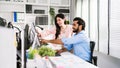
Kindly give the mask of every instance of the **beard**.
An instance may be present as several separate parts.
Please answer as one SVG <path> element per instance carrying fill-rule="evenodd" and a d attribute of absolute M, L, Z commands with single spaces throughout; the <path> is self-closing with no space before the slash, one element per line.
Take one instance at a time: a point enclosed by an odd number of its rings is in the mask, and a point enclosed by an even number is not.
<path fill-rule="evenodd" d="M 77 29 L 73 29 L 73 32 L 76 33 L 79 31 L 79 26 Z"/>

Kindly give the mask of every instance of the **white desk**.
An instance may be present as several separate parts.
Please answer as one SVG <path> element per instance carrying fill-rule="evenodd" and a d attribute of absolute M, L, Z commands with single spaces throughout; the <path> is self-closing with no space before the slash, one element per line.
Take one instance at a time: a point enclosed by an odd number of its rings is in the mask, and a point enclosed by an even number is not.
<path fill-rule="evenodd" d="M 64 52 L 60 54 L 62 55 L 61 56 L 51 57 L 49 57 L 46 61 L 44 58 L 40 59 L 29 60 L 27 63 L 27 67 L 28 66 L 27 68 L 35 68 L 35 67 L 40 68 L 98 68 L 98 67 L 81 59 L 78 57 L 68 52 Z"/>
<path fill-rule="evenodd" d="M 99 68 L 97 67 L 92 64 L 87 62 L 72 54 L 68 52 L 64 52 L 60 54 L 62 55 L 58 57 L 49 57 L 51 64 L 52 62 L 53 68 Z"/>

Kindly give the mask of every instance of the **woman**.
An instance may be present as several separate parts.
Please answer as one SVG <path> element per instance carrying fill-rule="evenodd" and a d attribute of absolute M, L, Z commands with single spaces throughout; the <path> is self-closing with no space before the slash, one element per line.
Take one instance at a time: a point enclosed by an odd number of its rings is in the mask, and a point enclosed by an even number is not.
<path fill-rule="evenodd" d="M 53 34 L 54 35 L 52 39 L 56 39 L 60 38 L 58 39 L 65 37 L 71 37 L 72 33 L 72 26 L 71 25 L 67 25 L 66 22 L 65 16 L 62 14 L 57 14 L 55 17 L 55 27 L 52 28 L 43 32 L 39 33 L 39 35 L 38 36 L 43 38 L 51 34 Z"/>
<path fill-rule="evenodd" d="M 53 39 L 60 39 L 64 37 L 68 37 L 67 38 L 71 37 L 73 32 L 72 31 L 72 26 L 67 24 L 66 25 L 66 20 L 64 15 L 62 14 L 57 14 L 55 17 L 55 27 L 54 27 L 49 30 L 44 31 L 43 33 L 39 33 L 39 36 L 43 38 L 51 34 L 53 34 L 52 40 Z M 59 50 L 60 49 L 55 50 L 59 53 L 60 53 L 64 51 L 66 51 L 66 49 L 65 48 L 60 46 L 60 48 L 63 48 Z M 57 47 L 54 45 L 53 45 L 53 46 Z"/>

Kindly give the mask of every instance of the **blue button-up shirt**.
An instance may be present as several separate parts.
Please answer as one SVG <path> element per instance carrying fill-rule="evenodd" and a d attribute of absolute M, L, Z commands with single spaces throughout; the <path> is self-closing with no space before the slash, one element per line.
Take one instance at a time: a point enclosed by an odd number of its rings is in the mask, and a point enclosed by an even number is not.
<path fill-rule="evenodd" d="M 68 49 L 69 50 L 71 50 L 73 47 L 73 53 L 77 56 L 84 60 L 89 61 L 90 61 L 90 41 L 88 37 L 86 35 L 83 29 L 82 31 L 77 34 L 72 34 L 74 35 L 70 38 L 63 38 L 61 39 L 64 44 L 64 47 Z"/>

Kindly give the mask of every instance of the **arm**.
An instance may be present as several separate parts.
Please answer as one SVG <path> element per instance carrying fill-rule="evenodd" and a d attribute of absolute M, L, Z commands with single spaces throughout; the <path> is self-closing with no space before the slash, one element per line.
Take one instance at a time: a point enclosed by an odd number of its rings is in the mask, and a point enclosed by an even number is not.
<path fill-rule="evenodd" d="M 56 28 L 54 26 L 53 28 L 44 30 L 40 32 L 38 32 L 38 37 L 42 37 L 42 38 L 47 36 L 51 34 L 55 34 L 56 32 Z"/>
<path fill-rule="evenodd" d="M 88 40 L 88 39 L 85 35 L 79 34 L 81 35 L 77 35 L 70 37 L 72 38 L 66 38 L 62 39 L 64 38 L 61 39 L 64 44 L 65 45 L 69 45 L 76 44 L 80 43 L 84 41 L 84 42 Z"/>
<path fill-rule="evenodd" d="M 64 48 L 64 45 L 62 44 L 64 44 L 61 39 L 49 40 L 42 39 L 41 42 L 43 44 L 49 43 L 60 44 L 62 45 L 62 49 L 60 50 L 56 50 L 59 55 L 61 52 L 64 52 L 72 49 L 72 45 L 66 45 Z"/>
<path fill-rule="evenodd" d="M 59 44 L 63 45 L 63 41 L 62 43 L 61 39 L 57 39 L 49 40 L 42 39 L 41 42 L 42 44 L 47 43 Z"/>

